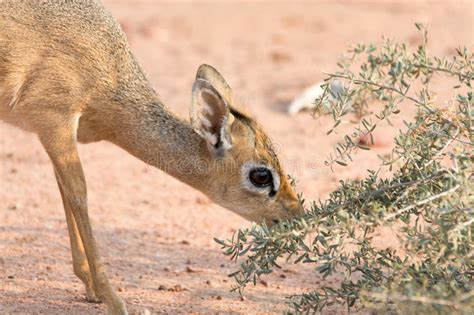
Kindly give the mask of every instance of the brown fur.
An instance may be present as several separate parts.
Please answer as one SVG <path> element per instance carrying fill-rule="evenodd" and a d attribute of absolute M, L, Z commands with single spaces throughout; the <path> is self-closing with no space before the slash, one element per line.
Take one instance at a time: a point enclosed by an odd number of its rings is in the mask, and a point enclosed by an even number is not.
<path fill-rule="evenodd" d="M 0 4 L 0 119 L 37 134 L 52 161 L 66 214 L 72 250 L 74 273 L 85 283 L 88 301 L 105 301 L 110 314 L 126 314 L 125 306 L 110 285 L 94 239 L 88 217 L 86 184 L 77 150 L 77 142 L 109 141 L 123 148 L 145 162 L 160 168 L 182 181 L 201 191 L 218 203 L 251 220 L 273 222 L 302 212 L 302 208 L 279 163 L 269 139 L 253 119 L 233 108 L 234 101 L 231 89 L 219 73 L 211 67 L 204 65 L 199 68 L 196 81 L 207 87 L 206 102 L 212 106 L 221 106 L 212 118 L 210 131 L 220 140 L 229 140 L 229 147 L 214 148 L 200 130 L 167 110 L 149 83 L 130 50 L 126 38 L 117 23 L 98 1 L 60 0 L 39 1 L 3 0 Z M 250 161 L 266 165 L 279 177 L 279 185 L 274 196 L 243 187 L 242 166 Z M 195 114 L 207 109 L 193 99 L 191 106 Z M 196 93 L 202 93 L 200 86 L 196 84 Z"/>

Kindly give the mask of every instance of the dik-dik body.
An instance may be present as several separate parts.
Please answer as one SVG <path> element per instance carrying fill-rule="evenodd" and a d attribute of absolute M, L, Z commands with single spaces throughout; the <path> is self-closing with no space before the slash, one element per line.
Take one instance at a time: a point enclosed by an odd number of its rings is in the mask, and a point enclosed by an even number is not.
<path fill-rule="evenodd" d="M 160 168 L 185 183 L 201 191 L 217 203 L 252 221 L 265 221 L 269 224 L 302 213 L 302 208 L 277 159 L 269 139 L 254 120 L 236 109 L 231 89 L 219 73 L 212 67 L 205 65 L 199 67 L 193 87 L 190 109 L 190 122 L 180 119 L 167 109 L 151 86 L 130 50 L 126 38 L 117 23 L 98 1 L 34 0 L 0 0 L 0 119 L 37 134 L 52 162 L 65 210 L 71 244 L 74 272 L 85 284 L 88 301 L 104 301 L 110 314 L 126 314 L 125 305 L 110 285 L 93 236 L 88 216 L 86 183 L 77 150 L 77 144 L 105 140 L 114 143 L 145 162 Z"/>

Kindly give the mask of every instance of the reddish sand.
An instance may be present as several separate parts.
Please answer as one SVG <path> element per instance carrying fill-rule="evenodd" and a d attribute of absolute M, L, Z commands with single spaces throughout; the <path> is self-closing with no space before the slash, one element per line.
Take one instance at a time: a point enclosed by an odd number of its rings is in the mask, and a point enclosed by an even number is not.
<path fill-rule="evenodd" d="M 223 73 L 248 110 L 261 122 L 279 148 L 279 154 L 288 172 L 298 178 L 298 187 L 308 200 L 326 197 L 340 179 L 361 177 L 379 162 L 375 154 L 389 152 L 393 132 L 380 132 L 377 137 L 381 144 L 374 151 L 361 153 L 352 166 L 337 168 L 334 174 L 322 164 L 333 146 L 351 126 L 342 126 L 341 133 L 328 136 L 329 118 L 314 120 L 306 113 L 291 118 L 284 112 L 289 101 L 306 87 L 322 78 L 322 71 L 333 70 L 338 57 L 351 43 L 377 41 L 383 35 L 416 45 L 420 39 L 413 25 L 417 20 L 429 25 L 432 52 L 442 56 L 451 55 L 459 44 L 473 48 L 473 7 L 471 2 L 442 2 L 404 1 L 400 4 L 389 2 L 316 1 L 307 3 L 277 2 L 179 2 L 107 0 L 106 5 L 124 26 L 133 50 L 165 102 L 180 115 L 187 115 L 191 87 L 197 67 L 202 63 L 212 64 Z M 321 285 L 338 279 L 323 280 L 313 269 L 284 263 L 284 269 L 264 278 L 266 282 L 248 288 L 244 302 L 236 293 L 229 292 L 233 281 L 226 276 L 238 267 L 222 255 L 212 237 L 227 238 L 239 228 L 249 227 L 249 223 L 232 213 L 212 203 L 200 193 L 136 159 L 108 142 L 79 146 L 88 183 L 90 211 L 94 230 L 112 282 L 128 305 L 131 314 L 141 314 L 148 310 L 152 313 L 282 313 L 286 308 L 284 296 L 317 288 Z M 85 303 L 83 284 L 73 275 L 65 217 L 50 163 L 35 136 L 0 122 L 0 314 L 92 314 L 105 312 L 105 305 Z M 438 83 L 441 92 L 446 93 L 451 87 Z M 185 290 L 159 290 L 176 287 L 180 285 Z M 401 117 L 411 116 L 410 110 L 401 113 Z M 388 232 L 383 238 L 389 240 L 394 237 Z M 343 314 L 345 308 L 331 310 Z"/>

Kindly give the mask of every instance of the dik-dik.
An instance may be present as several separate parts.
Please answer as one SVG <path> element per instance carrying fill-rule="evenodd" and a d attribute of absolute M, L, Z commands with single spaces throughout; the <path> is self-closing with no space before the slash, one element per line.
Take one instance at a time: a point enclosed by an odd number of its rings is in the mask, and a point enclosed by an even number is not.
<path fill-rule="evenodd" d="M 190 123 L 177 117 L 166 108 L 149 82 L 131 52 L 125 36 L 115 20 L 98 1 L 34 0 L 0 0 L 0 116 L 1 120 L 37 134 L 52 162 L 64 206 L 69 232 L 74 272 L 85 284 L 87 301 L 104 301 L 110 314 L 127 314 L 125 304 L 111 287 L 93 235 L 88 215 L 86 183 L 77 148 L 78 142 L 87 143 L 104 140 L 114 143 L 145 162 L 161 169 L 185 183 L 201 191 L 215 202 L 252 221 L 264 221 L 270 225 L 281 219 L 301 214 L 303 210 L 272 148 L 271 142 L 258 124 L 247 115 L 237 110 L 232 91 L 221 75 L 212 66 L 204 65 L 199 67 L 193 87 L 190 108 Z"/>

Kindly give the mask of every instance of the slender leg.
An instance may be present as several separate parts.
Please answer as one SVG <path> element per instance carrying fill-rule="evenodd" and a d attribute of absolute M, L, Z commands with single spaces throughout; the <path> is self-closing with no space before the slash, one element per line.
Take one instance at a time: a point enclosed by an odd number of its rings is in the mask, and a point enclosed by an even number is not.
<path fill-rule="evenodd" d="M 43 133 L 39 133 L 40 138 L 54 166 L 58 183 L 61 188 L 63 197 L 75 221 L 88 263 L 95 293 L 106 305 L 109 314 L 127 314 L 124 302 L 120 298 L 113 289 L 106 274 L 105 266 L 102 263 L 95 239 L 94 239 L 88 214 L 87 203 L 87 195 L 86 184 L 84 175 L 77 150 L 76 139 L 77 120 L 69 125 L 62 120 L 54 129 L 50 126 L 48 130 Z"/>
<path fill-rule="evenodd" d="M 57 179 L 63 202 L 67 222 L 71 248 L 73 264 L 73 269 L 76 276 L 85 284 L 86 292 L 86 299 L 88 302 L 97 303 L 101 302 L 97 296 L 95 292 L 86 255 L 85 256 L 84 248 L 70 205 L 67 199 L 64 194 L 61 186 L 58 179 Z"/>

